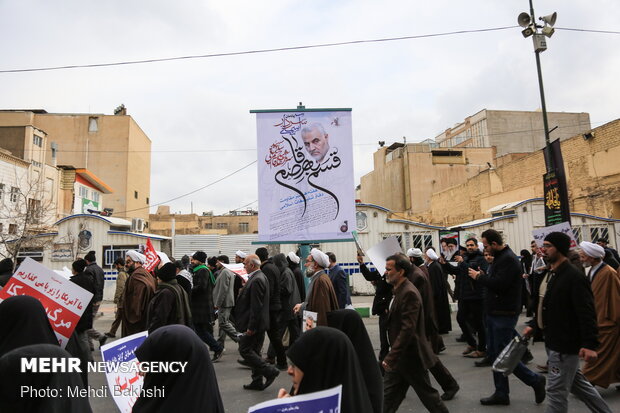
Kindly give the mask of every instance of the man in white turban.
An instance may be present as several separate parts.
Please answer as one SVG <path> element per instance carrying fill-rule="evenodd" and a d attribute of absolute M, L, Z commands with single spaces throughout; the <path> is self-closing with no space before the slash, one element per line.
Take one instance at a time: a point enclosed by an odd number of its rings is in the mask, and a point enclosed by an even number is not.
<path fill-rule="evenodd" d="M 137 263 L 142 264 L 146 262 L 146 256 L 134 250 L 128 250 L 126 254 L 133 262 Z"/>
<path fill-rule="evenodd" d="M 606 388 L 611 384 L 620 382 L 620 279 L 616 271 L 604 262 L 605 250 L 599 245 L 589 242 L 581 242 L 580 258 L 583 264 L 590 267 L 587 277 L 591 284 L 597 318 L 599 346 L 597 350 L 598 360 L 586 362 L 583 373 L 586 378 L 590 383 Z"/>
<path fill-rule="evenodd" d="M 243 263 L 248 254 L 240 250 L 237 250 L 235 254 L 235 263 L 240 264 L 238 263 Z"/>
<path fill-rule="evenodd" d="M 167 263 L 171 262 L 167 254 L 163 252 L 159 251 L 155 251 L 158 256 L 160 260 L 157 268 L 160 269 L 164 265 Z"/>
<path fill-rule="evenodd" d="M 299 264 L 300 262 L 300 258 L 295 254 L 296 253 L 292 251 L 288 253 L 288 258 L 295 264 Z"/>
<path fill-rule="evenodd" d="M 306 300 L 302 303 L 296 304 L 294 308 L 295 313 L 302 315 L 305 310 L 318 313 L 317 325 L 323 326 L 327 326 L 327 313 L 339 309 L 337 298 L 331 281 L 324 271 L 329 265 L 329 256 L 318 249 L 313 248 L 307 258 L 305 263 L 306 271 L 306 276 L 310 278 L 310 282 L 306 296 Z"/>
<path fill-rule="evenodd" d="M 155 278 L 145 270 L 142 266 L 146 260 L 145 256 L 134 250 L 131 250 L 126 252 L 125 264 L 127 270 L 130 275 L 126 283 L 123 299 L 122 336 L 125 337 L 146 330 L 147 312 L 149 304 L 155 292 L 156 286 Z"/>

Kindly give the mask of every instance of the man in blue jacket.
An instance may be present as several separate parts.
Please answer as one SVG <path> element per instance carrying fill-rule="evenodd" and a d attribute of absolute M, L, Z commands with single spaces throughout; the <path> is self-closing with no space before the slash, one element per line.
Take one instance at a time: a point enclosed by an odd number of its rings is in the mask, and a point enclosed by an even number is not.
<path fill-rule="evenodd" d="M 348 285 L 347 276 L 343 269 L 338 265 L 335 254 L 331 252 L 327 252 L 327 256 L 329 257 L 329 266 L 328 275 L 333 285 L 336 295 L 338 303 L 340 309 L 345 309 L 347 305 L 351 305 L 350 291 Z"/>

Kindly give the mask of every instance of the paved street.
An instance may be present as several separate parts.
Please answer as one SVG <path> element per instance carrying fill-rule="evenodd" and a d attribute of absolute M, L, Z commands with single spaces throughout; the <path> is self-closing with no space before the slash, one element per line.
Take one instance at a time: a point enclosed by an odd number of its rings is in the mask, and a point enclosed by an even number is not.
<path fill-rule="evenodd" d="M 450 370 L 457 380 L 461 388 L 455 399 L 446 403 L 452 413 L 466 413 L 506 411 L 515 412 L 544 412 L 544 404 L 539 406 L 535 405 L 533 391 L 511 376 L 510 380 L 511 388 L 511 405 L 507 407 L 484 407 L 479 404 L 479 398 L 491 395 L 493 387 L 490 368 L 473 368 L 473 360 L 460 356 L 464 346 L 456 341 L 458 327 L 453 315 L 453 332 L 443 337 L 447 347 L 440 357 L 445 366 Z M 227 339 L 225 353 L 221 360 L 214 364 L 224 405 L 227 413 L 244 413 L 252 405 L 276 397 L 279 388 L 290 388 L 291 382 L 286 372 L 282 372 L 271 387 L 263 392 L 246 391 L 241 386 L 250 382 L 249 370 L 237 364 L 238 353 L 236 345 Z M 95 322 L 95 327 L 100 331 L 107 331 L 113 319 L 113 303 L 103 303 L 102 308 L 104 315 Z M 399 412 L 422 412 L 426 411 L 411 388 Z M 599 390 L 614 412 L 620 412 L 620 392 L 613 387 Z M 94 412 L 117 412 L 114 401 L 110 398 L 90 399 Z M 377 352 L 379 347 L 378 318 L 366 318 L 365 323 Z M 531 349 L 536 359 L 529 366 L 534 369 L 535 363 L 542 363 L 546 360 L 542 343 L 536 343 Z M 90 373 L 89 378 L 91 387 L 96 388 L 105 385 L 105 376 L 101 373 Z M 569 412 L 587 411 L 584 405 L 571 396 Z M 355 307 L 370 306 L 373 297 L 353 297 Z M 100 353 L 95 351 L 95 360 L 101 360 Z"/>

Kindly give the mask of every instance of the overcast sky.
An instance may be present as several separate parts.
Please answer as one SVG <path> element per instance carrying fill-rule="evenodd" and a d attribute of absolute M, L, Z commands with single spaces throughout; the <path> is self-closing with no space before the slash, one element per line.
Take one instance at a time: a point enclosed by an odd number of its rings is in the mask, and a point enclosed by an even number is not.
<path fill-rule="evenodd" d="M 309 108 L 352 107 L 355 183 L 372 169 L 372 156 L 379 140 L 412 142 L 430 138 L 482 109 L 535 110 L 541 107 L 531 38 L 523 39 L 519 27 L 500 31 L 291 51 L 124 66 L 27 73 L 0 73 L 0 109 L 43 108 L 49 112 L 110 113 L 122 103 L 152 141 L 151 204 L 161 203 L 217 180 L 256 159 L 256 122 L 249 109 L 293 108 L 301 101 Z M 190 55 L 198 55 L 513 26 L 520 11 L 529 11 L 528 0 L 441 0 L 429 2 L 356 0 L 344 1 L 163 1 L 157 0 L 88 2 L 73 0 L 59 2 L 24 0 L 0 0 L 0 70 L 124 61 Z M 620 35 L 558 30 L 548 42 L 549 49 L 541 55 L 548 111 L 589 112 L 593 128 L 620 117 Z M 257 209 L 256 165 L 200 192 L 168 203 L 175 212 L 198 212 L 213 210 L 219 214 L 248 204 Z M 557 27 L 620 31 L 620 2 L 614 0 L 535 1 L 536 16 L 558 11 Z"/>

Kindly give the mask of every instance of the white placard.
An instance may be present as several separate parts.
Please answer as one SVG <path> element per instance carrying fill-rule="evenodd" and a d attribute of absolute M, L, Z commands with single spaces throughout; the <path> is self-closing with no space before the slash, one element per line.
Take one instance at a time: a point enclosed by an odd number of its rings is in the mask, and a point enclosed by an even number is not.
<path fill-rule="evenodd" d="M 351 117 L 350 111 L 320 112 L 274 112 L 257 114 L 257 145 L 259 204 L 259 241 L 290 241 L 294 242 L 317 240 L 350 239 L 356 224 L 354 192 Z"/>
<path fill-rule="evenodd" d="M 571 243 L 570 248 L 575 248 L 578 244 L 573 232 L 572 228 L 568 222 L 562 222 L 562 223 L 550 226 L 544 228 L 534 229 L 532 232 L 533 237 L 538 247 L 542 247 L 544 239 L 547 235 L 553 232 L 561 232 L 567 234 L 571 239 Z"/>
<path fill-rule="evenodd" d="M 137 399 L 136 394 L 140 394 L 144 381 L 144 377 L 135 372 L 124 372 L 119 369 L 106 368 L 106 377 L 109 389 L 109 393 L 122 413 L 130 413 Z M 135 355 L 135 350 L 144 342 L 148 335 L 148 331 L 144 331 L 114 341 L 101 347 L 102 361 L 114 365 L 121 363 L 139 363 Z"/>
<path fill-rule="evenodd" d="M 374 265 L 378 272 L 382 275 L 385 273 L 385 268 L 386 258 L 397 253 L 402 252 L 401 248 L 398 242 L 398 240 L 395 236 L 391 236 L 372 247 L 366 251 L 366 254 L 371 261 Z"/>
<path fill-rule="evenodd" d="M 256 405 L 249 408 L 248 413 L 273 413 L 292 412 L 297 413 L 338 412 L 340 411 L 342 392 L 342 384 L 330 389 L 317 392 L 267 401 Z"/>
<path fill-rule="evenodd" d="M 312 329 L 316 327 L 318 322 L 318 314 L 319 313 L 306 310 L 304 310 L 303 313 L 302 328 L 302 332 Z"/>
<path fill-rule="evenodd" d="M 240 263 L 236 264 L 224 264 L 222 263 L 223 266 L 233 272 L 244 280 L 244 284 L 247 281 L 249 277 L 246 270 L 245 269 L 244 264 Z"/>
<path fill-rule="evenodd" d="M 34 260 L 28 257 L 22 263 L 0 292 L 0 302 L 12 296 L 25 295 L 32 296 L 41 302 L 48 316 L 51 326 L 55 333 L 61 347 L 65 347 L 83 313 L 94 295 L 66 278 L 45 267 Z"/>

